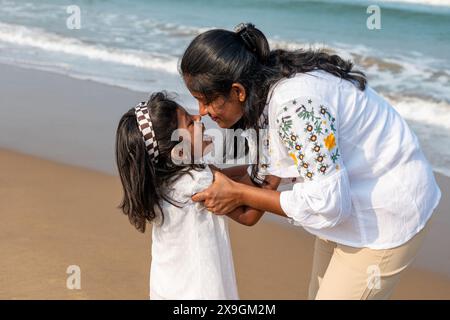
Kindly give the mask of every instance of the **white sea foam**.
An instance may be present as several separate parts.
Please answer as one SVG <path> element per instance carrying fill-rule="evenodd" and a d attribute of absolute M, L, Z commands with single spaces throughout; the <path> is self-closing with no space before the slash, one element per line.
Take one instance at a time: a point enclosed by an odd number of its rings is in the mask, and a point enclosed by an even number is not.
<path fill-rule="evenodd" d="M 98 44 L 94 44 L 74 38 L 63 36 L 36 28 L 10 24 L 0 23 L 0 42 L 12 44 L 16 46 L 26 46 L 55 53 L 66 54 L 83 58 L 102 61 L 151 70 L 160 70 L 172 74 L 178 74 L 177 66 L 178 58 L 173 55 L 157 53 L 150 50 L 141 50 L 120 48 Z M 337 44 L 333 48 L 338 54 L 353 61 L 369 73 L 369 78 L 374 86 L 383 86 L 388 84 L 389 90 L 400 91 L 410 90 L 411 92 L 416 91 L 418 85 L 434 98 L 445 97 L 450 97 L 450 70 L 433 68 L 433 64 L 442 66 L 446 64 L 423 56 L 379 57 L 373 56 L 373 50 L 367 47 L 342 44 Z M 325 47 L 319 43 L 312 44 L 274 39 L 268 39 L 272 48 L 281 48 L 289 50 L 312 47 Z M 167 32 L 180 32 L 182 28 L 171 23 L 158 26 Z M 192 28 L 184 30 L 189 34 L 195 35 L 205 30 L 203 28 Z"/>
<path fill-rule="evenodd" d="M 388 99 L 399 113 L 404 117 L 418 137 L 420 141 L 423 151 L 435 170 L 445 175 L 450 177 L 450 104 L 443 102 L 433 102 L 419 98 L 403 97 L 392 97 Z"/>
<path fill-rule="evenodd" d="M 373 4 L 379 5 L 379 4 L 394 8 L 409 10 L 428 11 L 431 9 L 434 13 L 436 9 L 446 9 L 450 8 L 450 0 L 376 0 L 372 1 L 368 0 L 322 0 L 320 1 L 334 3 L 353 4 L 367 6 Z"/>
<path fill-rule="evenodd" d="M 450 0 L 382 0 L 381 2 L 401 3 L 414 4 L 428 5 L 437 6 L 450 6 Z"/>
<path fill-rule="evenodd" d="M 66 37 L 45 31 L 41 29 L 3 23 L 0 23 L 0 41 L 18 45 L 36 48 L 47 51 L 56 52 L 89 58 L 90 59 L 116 63 L 141 68 L 153 70 L 162 70 L 173 74 L 177 74 L 177 59 L 171 56 L 144 52 L 136 50 L 111 48 L 100 45 L 90 44 L 74 38 Z"/>

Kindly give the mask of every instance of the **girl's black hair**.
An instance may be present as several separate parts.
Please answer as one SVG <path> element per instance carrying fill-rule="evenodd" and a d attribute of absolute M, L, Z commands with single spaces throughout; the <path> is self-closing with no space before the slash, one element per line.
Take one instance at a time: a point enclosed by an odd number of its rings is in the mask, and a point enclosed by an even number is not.
<path fill-rule="evenodd" d="M 233 83 L 239 83 L 245 87 L 247 95 L 244 108 L 244 115 L 233 128 L 239 127 L 244 129 L 251 128 L 258 130 L 258 120 L 265 107 L 270 87 L 283 78 L 293 77 L 296 73 L 304 73 L 319 69 L 351 82 L 361 90 L 365 90 L 367 81 L 364 73 L 353 69 L 352 62 L 344 60 L 337 55 L 328 53 L 323 50 L 297 50 L 293 51 L 281 50 L 270 50 L 269 44 L 264 34 L 252 24 L 247 24 L 237 32 L 220 29 L 209 30 L 197 36 L 190 44 L 183 55 L 180 66 L 180 71 L 188 87 L 192 91 L 201 93 L 209 103 L 219 96 L 228 97 Z"/>
<path fill-rule="evenodd" d="M 179 106 L 175 101 L 171 100 L 165 92 L 158 92 L 151 95 L 147 105 L 158 145 L 159 153 L 157 163 L 152 162 L 147 152 L 141 131 L 138 126 L 134 107 L 125 113 L 120 120 L 117 128 L 115 152 L 118 170 L 124 193 L 123 199 L 119 207 L 128 217 L 131 223 L 141 232 L 145 232 L 147 221 L 151 222 L 160 214 L 162 223 L 164 219 L 160 201 L 165 200 L 175 205 L 180 206 L 167 196 L 167 187 L 173 181 L 182 175 L 188 173 L 192 169 L 200 169 L 199 165 L 178 165 L 173 162 L 171 156 L 171 150 L 180 142 L 171 140 L 172 132 L 178 128 L 177 113 Z"/>

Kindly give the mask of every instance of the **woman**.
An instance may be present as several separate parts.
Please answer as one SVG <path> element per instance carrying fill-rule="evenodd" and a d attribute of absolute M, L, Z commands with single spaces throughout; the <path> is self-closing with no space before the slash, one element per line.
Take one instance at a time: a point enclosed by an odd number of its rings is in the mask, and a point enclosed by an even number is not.
<path fill-rule="evenodd" d="M 403 119 L 386 101 L 367 85 L 365 75 L 352 69 L 352 63 L 322 51 L 299 51 L 271 50 L 264 34 L 251 24 L 240 24 L 234 32 L 223 30 L 211 30 L 197 36 L 185 51 L 181 63 L 181 72 L 188 89 L 198 101 L 201 116 L 208 115 L 223 128 L 240 128 L 269 129 L 269 137 L 264 143 L 268 161 L 254 165 L 248 178 L 244 171 L 234 171 L 242 176 L 241 182 L 233 181 L 224 174 L 216 171 L 215 182 L 208 188 L 192 197 L 193 201 L 202 201 L 209 210 L 218 214 L 228 214 L 241 205 L 286 217 L 316 236 L 312 275 L 309 288 L 309 299 L 387 299 L 392 293 L 403 270 L 410 265 L 421 244 L 431 216 L 440 199 L 440 192 L 430 167 L 421 150 L 417 139 Z M 280 178 L 298 179 L 291 189 L 282 192 L 276 191 Z"/>

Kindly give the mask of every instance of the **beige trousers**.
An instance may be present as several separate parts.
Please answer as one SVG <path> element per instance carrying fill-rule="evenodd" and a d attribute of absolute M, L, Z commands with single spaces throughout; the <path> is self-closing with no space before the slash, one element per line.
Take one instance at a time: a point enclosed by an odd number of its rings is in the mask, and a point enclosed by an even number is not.
<path fill-rule="evenodd" d="M 406 243 L 398 247 L 384 250 L 377 250 L 366 248 L 357 248 L 343 245 L 316 237 L 315 244 L 312 273 L 310 281 L 308 298 L 318 300 L 359 299 L 389 299 L 399 281 L 401 273 L 412 263 L 430 226 L 430 220 L 422 230 Z"/>

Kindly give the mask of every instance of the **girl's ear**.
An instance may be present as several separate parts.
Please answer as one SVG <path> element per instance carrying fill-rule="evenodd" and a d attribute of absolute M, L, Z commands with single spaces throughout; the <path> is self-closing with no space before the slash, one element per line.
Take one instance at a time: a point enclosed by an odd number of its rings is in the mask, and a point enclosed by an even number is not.
<path fill-rule="evenodd" d="M 242 84 L 238 83 L 233 83 L 231 87 L 231 92 L 235 97 L 238 101 L 243 102 L 246 100 L 246 90 L 244 86 Z"/>

